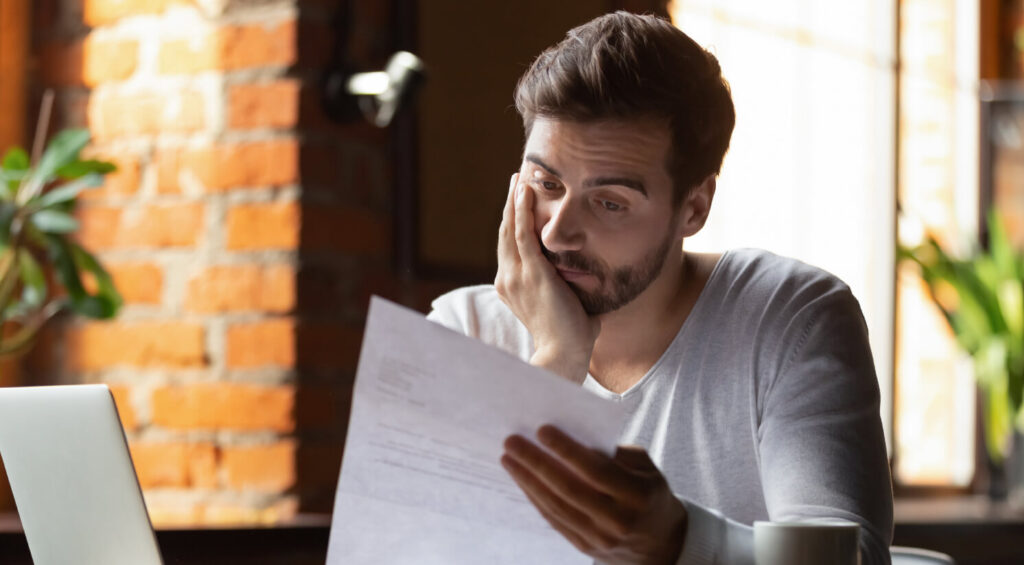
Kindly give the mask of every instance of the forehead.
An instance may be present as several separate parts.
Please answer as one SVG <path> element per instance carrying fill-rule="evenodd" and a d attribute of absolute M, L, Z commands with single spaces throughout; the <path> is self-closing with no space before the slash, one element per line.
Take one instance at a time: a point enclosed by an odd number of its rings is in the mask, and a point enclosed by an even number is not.
<path fill-rule="evenodd" d="M 646 176 L 667 176 L 666 166 L 671 142 L 670 130 L 666 124 L 646 119 L 581 122 L 539 117 L 533 123 L 530 135 L 525 144 L 525 154 L 535 154 L 541 156 L 544 161 L 565 174 L 580 173 L 597 169 L 607 172 L 632 172 Z"/>

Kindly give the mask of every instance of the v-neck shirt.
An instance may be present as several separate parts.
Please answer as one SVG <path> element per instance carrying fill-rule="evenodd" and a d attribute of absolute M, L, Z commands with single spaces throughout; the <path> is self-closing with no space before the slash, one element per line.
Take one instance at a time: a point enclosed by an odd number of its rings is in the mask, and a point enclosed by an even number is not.
<path fill-rule="evenodd" d="M 687 507 L 690 516 L 680 563 L 753 564 L 751 524 L 756 520 L 845 520 L 860 523 L 863 564 L 888 563 L 892 528 L 891 482 L 879 413 L 879 390 L 861 309 L 846 283 L 820 269 L 761 250 L 745 249 L 723 253 L 676 337 L 646 374 L 621 394 L 609 391 L 588 374 L 582 388 L 626 406 L 628 417 L 619 443 L 644 446 L 675 494 Z M 458 289 L 435 300 L 429 318 L 529 361 L 534 343 L 527 329 L 504 304 L 491 284 Z"/>

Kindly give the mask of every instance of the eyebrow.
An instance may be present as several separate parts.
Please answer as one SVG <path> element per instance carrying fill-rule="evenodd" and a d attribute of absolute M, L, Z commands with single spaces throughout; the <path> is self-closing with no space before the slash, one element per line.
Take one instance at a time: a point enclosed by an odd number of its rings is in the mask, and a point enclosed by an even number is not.
<path fill-rule="evenodd" d="M 583 188 L 590 188 L 602 186 L 611 186 L 616 185 L 625 187 L 636 191 L 642 194 L 645 198 L 649 198 L 644 183 L 640 180 L 634 178 L 624 177 L 598 177 L 584 181 Z M 538 166 L 554 176 L 560 177 L 561 175 L 554 168 L 547 164 L 535 154 L 526 154 L 524 159 Z"/>

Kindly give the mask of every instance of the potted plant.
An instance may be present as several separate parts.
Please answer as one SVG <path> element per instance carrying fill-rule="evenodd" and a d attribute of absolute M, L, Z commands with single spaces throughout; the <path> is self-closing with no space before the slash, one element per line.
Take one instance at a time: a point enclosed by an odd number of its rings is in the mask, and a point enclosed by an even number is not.
<path fill-rule="evenodd" d="M 977 383 L 982 394 L 985 444 L 991 471 L 990 494 L 997 498 L 1024 496 L 1024 444 L 1021 433 L 1024 429 L 1024 296 L 1024 253 L 1013 247 L 1001 218 L 994 210 L 988 217 L 989 240 L 987 248 L 975 244 L 967 257 L 959 258 L 945 249 L 930 233 L 920 245 L 912 248 L 900 247 L 899 258 L 916 263 L 935 303 L 943 313 L 959 344 L 972 358 Z"/>
<path fill-rule="evenodd" d="M 116 314 L 122 301 L 110 277 L 94 256 L 70 237 L 80 227 L 73 215 L 77 197 L 82 191 L 102 184 L 104 175 L 116 170 L 111 163 L 95 160 L 83 160 L 79 155 L 91 137 L 87 130 L 63 130 L 32 160 L 23 149 L 15 147 L 7 151 L 0 161 L 0 360 L 16 358 L 29 350 L 45 323 L 64 310 L 92 318 L 110 318 Z M 0 509 L 9 509 L 11 502 L 4 477 L 0 475 Z M 92 278 L 92 285 L 83 284 L 83 276 Z M 90 293 L 86 286 L 92 286 L 96 289 Z M 7 363 L 9 369 L 17 366 Z"/>

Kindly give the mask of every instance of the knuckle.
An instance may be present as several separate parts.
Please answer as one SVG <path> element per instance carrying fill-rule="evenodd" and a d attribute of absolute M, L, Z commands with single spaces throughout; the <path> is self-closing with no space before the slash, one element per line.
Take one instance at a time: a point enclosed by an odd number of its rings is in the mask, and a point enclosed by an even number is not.
<path fill-rule="evenodd" d="M 638 523 L 639 516 L 634 512 L 622 512 L 615 516 L 611 521 L 611 527 L 613 534 L 622 540 L 635 530 Z"/>

